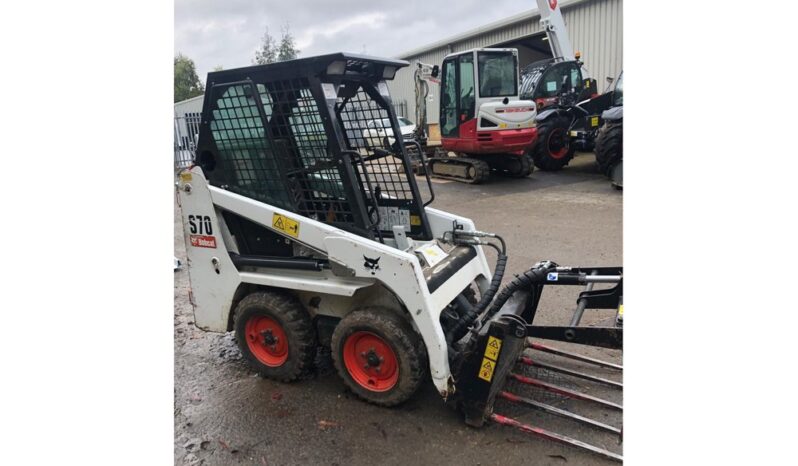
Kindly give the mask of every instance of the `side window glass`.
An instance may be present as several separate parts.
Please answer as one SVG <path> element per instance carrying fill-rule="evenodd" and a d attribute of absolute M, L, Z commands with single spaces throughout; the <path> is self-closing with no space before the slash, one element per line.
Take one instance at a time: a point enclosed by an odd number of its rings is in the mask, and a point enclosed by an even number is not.
<path fill-rule="evenodd" d="M 549 98 L 557 95 L 560 86 L 559 77 L 559 66 L 553 66 L 545 71 L 537 90 L 535 98 Z"/>
<path fill-rule="evenodd" d="M 297 91 L 296 106 L 292 107 L 288 119 L 297 149 L 303 164 L 306 168 L 310 167 L 320 160 L 324 160 L 328 157 L 326 149 L 327 145 L 327 136 L 314 98 L 308 88 L 302 88 Z"/>
<path fill-rule="evenodd" d="M 441 98 L 441 105 L 440 120 L 441 132 L 443 136 L 449 136 L 455 134 L 457 130 L 457 121 L 456 88 L 455 59 L 444 62 L 442 73 Z"/>
<path fill-rule="evenodd" d="M 461 115 L 465 115 L 465 119 L 473 118 L 474 114 L 475 94 L 474 66 L 472 53 L 459 56 L 459 70 L 460 80 L 459 99 Z"/>
<path fill-rule="evenodd" d="M 258 110 L 254 100 L 248 94 L 245 90 L 245 85 L 229 86 L 216 101 L 216 107 L 213 111 L 213 119 L 211 123 L 211 129 L 214 141 L 219 149 L 231 148 L 235 146 L 237 141 L 248 140 L 262 137 L 263 129 L 260 124 Z"/>
<path fill-rule="evenodd" d="M 553 66 L 546 70 L 535 93 L 535 98 L 546 98 L 555 97 L 560 94 L 564 86 L 569 91 L 573 88 L 580 90 L 583 86 L 581 79 L 581 72 L 578 67 L 572 66 L 568 66 L 565 64 L 559 64 Z"/>
<path fill-rule="evenodd" d="M 571 69 L 570 83 L 571 87 L 575 88 L 577 91 L 582 89 L 584 87 L 584 83 L 583 83 L 580 69 L 576 66 Z"/>

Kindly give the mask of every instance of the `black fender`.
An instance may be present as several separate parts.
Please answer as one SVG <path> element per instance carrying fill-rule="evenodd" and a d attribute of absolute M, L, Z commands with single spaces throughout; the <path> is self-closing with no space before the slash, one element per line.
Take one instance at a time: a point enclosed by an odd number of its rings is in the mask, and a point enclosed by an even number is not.
<path fill-rule="evenodd" d="M 536 123 L 541 123 L 552 119 L 558 117 L 565 117 L 570 119 L 569 113 L 566 109 L 557 107 L 555 108 L 549 108 L 544 110 L 537 115 L 535 119 Z"/>
<path fill-rule="evenodd" d="M 610 122 L 615 122 L 623 120 L 623 106 L 616 106 L 602 112 L 601 116 L 602 120 Z"/>

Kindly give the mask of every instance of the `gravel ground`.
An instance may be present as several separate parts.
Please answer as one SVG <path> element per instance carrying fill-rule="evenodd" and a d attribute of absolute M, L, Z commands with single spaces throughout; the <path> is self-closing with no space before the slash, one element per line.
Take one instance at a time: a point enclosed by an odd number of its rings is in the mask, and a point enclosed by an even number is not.
<path fill-rule="evenodd" d="M 318 354 L 316 372 L 304 380 L 288 385 L 263 379 L 245 366 L 231 334 L 207 333 L 195 328 L 188 298 L 189 282 L 186 270 L 174 273 L 174 375 L 175 463 L 191 465 L 257 464 L 262 465 L 314 464 L 324 465 L 421 464 L 479 465 L 483 464 L 592 465 L 614 464 L 602 458 L 493 424 L 477 429 L 466 427 L 458 413 L 445 406 L 429 381 L 412 400 L 394 409 L 379 408 L 358 400 L 348 392 L 331 367 L 328 354 Z M 593 154 L 579 154 L 568 168 L 558 173 L 534 172 L 530 178 L 518 180 L 493 177 L 489 183 L 474 186 L 445 181 L 435 182 L 435 207 L 474 219 L 479 229 L 500 233 L 507 240 L 510 259 L 506 278 L 523 271 L 538 260 L 549 259 L 566 266 L 615 265 L 622 264 L 622 194 L 595 170 Z M 621 453 L 617 438 L 559 418 L 498 402 L 496 411 Z M 539 323 L 566 325 L 576 301 L 576 288 L 548 288 L 540 304 Z M 510 385 L 510 389 L 620 426 L 620 414 L 595 409 L 585 403 Z M 619 402 L 622 394 L 615 390 L 598 387 L 541 370 L 531 369 L 527 373 Z M 185 262 L 185 249 L 178 209 L 175 205 L 175 255 Z M 612 321 L 613 311 L 588 311 L 582 324 L 606 324 Z M 620 351 L 580 348 L 582 353 L 621 363 Z M 560 360 L 560 365 L 620 380 L 620 375 Z M 541 361 L 556 362 L 552 356 L 537 355 Z M 554 343 L 550 345 L 568 349 L 568 344 Z"/>

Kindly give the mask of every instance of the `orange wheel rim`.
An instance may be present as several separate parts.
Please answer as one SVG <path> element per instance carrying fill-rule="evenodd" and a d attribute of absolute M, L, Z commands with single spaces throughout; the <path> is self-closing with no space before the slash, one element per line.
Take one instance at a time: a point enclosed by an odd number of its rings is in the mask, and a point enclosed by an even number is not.
<path fill-rule="evenodd" d="M 245 336 L 248 348 L 258 361 L 270 367 L 278 367 L 285 363 L 288 357 L 288 343 L 286 335 L 281 325 L 271 318 L 264 316 L 259 316 L 249 319 L 245 326 Z"/>
<path fill-rule="evenodd" d="M 370 332 L 358 331 L 349 336 L 344 344 L 343 355 L 345 367 L 352 378 L 358 385 L 372 392 L 384 392 L 390 390 L 398 383 L 399 375 L 398 361 L 392 348 L 384 339 Z"/>

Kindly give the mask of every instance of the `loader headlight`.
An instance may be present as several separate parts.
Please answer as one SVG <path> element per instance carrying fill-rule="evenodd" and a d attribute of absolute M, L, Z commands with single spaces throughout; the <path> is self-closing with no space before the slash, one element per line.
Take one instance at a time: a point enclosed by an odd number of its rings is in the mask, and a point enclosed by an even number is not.
<path fill-rule="evenodd" d="M 327 70 L 327 75 L 344 75 L 346 66 L 346 61 L 334 61 L 328 65 Z"/>
<path fill-rule="evenodd" d="M 382 78 L 390 80 L 394 79 L 397 69 L 397 67 L 391 66 L 385 66 L 383 70 Z"/>

